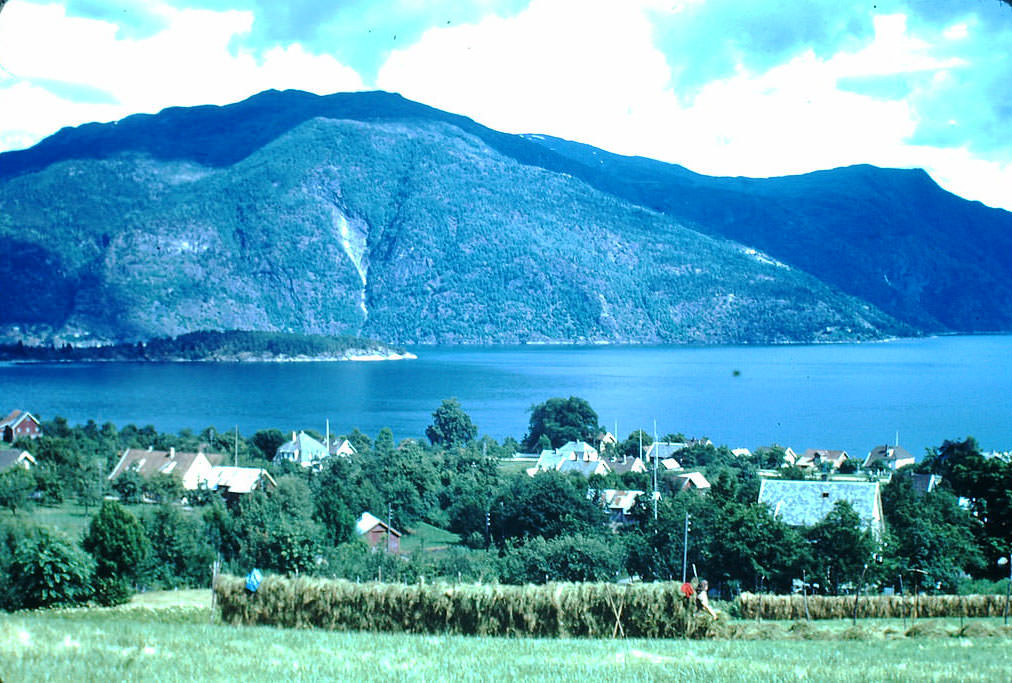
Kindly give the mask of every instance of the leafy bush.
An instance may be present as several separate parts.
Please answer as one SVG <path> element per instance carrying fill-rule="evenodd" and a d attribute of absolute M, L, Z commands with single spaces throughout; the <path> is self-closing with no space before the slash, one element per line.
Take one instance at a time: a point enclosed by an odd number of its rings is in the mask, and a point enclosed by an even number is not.
<path fill-rule="evenodd" d="M 6 610 L 75 605 L 87 602 L 91 595 L 92 561 L 64 535 L 41 526 L 29 536 L 25 537 L 16 551 L 8 569 L 10 581 L 3 596 L 3 606 Z"/>
<path fill-rule="evenodd" d="M 102 587 L 102 600 L 108 600 L 107 604 L 119 604 L 126 601 L 130 596 L 129 582 L 138 576 L 150 551 L 150 545 L 143 527 L 137 518 L 120 504 L 113 501 L 105 501 L 99 511 L 92 520 L 82 545 L 96 560 L 96 578 Z"/>

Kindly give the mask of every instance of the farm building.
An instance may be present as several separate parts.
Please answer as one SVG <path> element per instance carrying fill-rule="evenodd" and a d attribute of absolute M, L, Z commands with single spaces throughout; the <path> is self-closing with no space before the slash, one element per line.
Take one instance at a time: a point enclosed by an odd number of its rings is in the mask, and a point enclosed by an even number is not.
<path fill-rule="evenodd" d="M 4 441 L 11 443 L 20 438 L 36 438 L 42 435 L 41 425 L 38 419 L 29 413 L 24 411 L 15 409 L 0 422 L 0 437 Z"/>
<path fill-rule="evenodd" d="M 200 482 L 206 480 L 212 468 L 225 460 L 224 454 L 197 452 L 180 452 L 171 447 L 169 451 L 157 451 L 150 449 L 125 449 L 113 472 L 107 477 L 111 482 L 128 470 L 135 470 L 145 481 L 158 474 L 170 474 L 179 478 L 185 490 L 196 490 Z"/>
<path fill-rule="evenodd" d="M 678 491 L 695 491 L 701 494 L 707 494 L 712 486 L 702 473 L 698 472 L 690 472 L 677 475 L 677 479 L 679 482 Z"/>
<path fill-rule="evenodd" d="M 276 488 L 276 482 L 266 470 L 259 468 L 224 466 L 213 466 L 201 481 L 208 489 L 221 493 L 226 500 L 250 493 L 255 490 L 266 490 Z"/>
<path fill-rule="evenodd" d="M 865 527 L 870 528 L 878 538 L 885 529 L 879 483 L 844 481 L 799 481 L 772 479 L 763 479 L 760 486 L 758 502 L 769 506 L 774 516 L 791 526 L 811 526 L 824 519 L 838 501 L 845 500 L 850 503 Z"/>
<path fill-rule="evenodd" d="M 399 552 L 399 541 L 402 534 L 384 522 L 368 512 L 364 512 L 356 523 L 356 532 L 372 547 L 383 547 L 390 551 L 395 553 Z"/>

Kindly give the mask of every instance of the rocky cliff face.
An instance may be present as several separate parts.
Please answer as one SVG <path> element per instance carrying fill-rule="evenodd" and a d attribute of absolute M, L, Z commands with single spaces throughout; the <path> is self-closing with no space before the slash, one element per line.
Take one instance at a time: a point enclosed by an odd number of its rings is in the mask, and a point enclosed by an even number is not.
<path fill-rule="evenodd" d="M 300 93 L 267 93 L 232 107 L 178 110 L 64 131 L 28 151 L 0 155 L 0 236 L 8 247 L 0 256 L 0 276 L 8 300 L 21 303 L 0 308 L 0 325 L 9 337 L 136 339 L 203 329 L 242 329 L 361 334 L 397 343 L 501 343 L 559 341 L 721 342 L 728 343 L 873 339 L 917 329 L 743 239 L 736 240 L 636 202 L 579 170 L 585 163 L 533 141 L 489 131 L 469 121 L 383 94 L 321 98 Z"/>

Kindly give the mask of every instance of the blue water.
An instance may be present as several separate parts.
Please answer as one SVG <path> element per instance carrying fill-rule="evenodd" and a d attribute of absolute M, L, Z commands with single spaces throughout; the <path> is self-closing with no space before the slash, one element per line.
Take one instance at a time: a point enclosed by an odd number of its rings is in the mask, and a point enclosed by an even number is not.
<path fill-rule="evenodd" d="M 876 444 L 898 440 L 916 456 L 948 439 L 974 435 L 986 449 L 1012 449 L 1012 336 L 983 336 L 902 340 L 889 343 L 797 346 L 655 347 L 448 347 L 415 349 L 418 360 L 374 363 L 212 364 L 146 364 L 0 365 L 0 412 L 19 406 L 47 418 L 60 414 L 76 424 L 92 418 L 100 423 L 153 425 L 162 430 L 238 427 L 244 434 L 272 426 L 285 431 L 309 427 L 323 432 L 326 418 L 337 433 L 356 427 L 372 435 L 389 425 L 397 438 L 420 437 L 442 398 L 457 396 L 484 435 L 523 437 L 531 405 L 553 396 L 582 396 L 596 409 L 604 426 L 624 436 L 635 428 L 671 432 L 710 437 L 717 443 L 751 448 L 775 442 L 799 450 L 811 447 L 841 449 L 861 456 Z"/>

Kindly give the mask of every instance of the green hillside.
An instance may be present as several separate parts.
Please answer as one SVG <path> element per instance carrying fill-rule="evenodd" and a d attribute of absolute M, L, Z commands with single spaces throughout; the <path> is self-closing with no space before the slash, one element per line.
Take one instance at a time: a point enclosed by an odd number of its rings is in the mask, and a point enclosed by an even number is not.
<path fill-rule="evenodd" d="M 0 311 L 0 334 L 10 340 L 137 340 L 201 330 L 241 329 L 371 337 L 395 343 L 510 343 L 562 341 L 745 343 L 874 339 L 917 331 L 870 305 L 745 245 L 686 228 L 676 220 L 600 190 L 572 176 L 518 160 L 542 146 L 485 129 L 482 138 L 440 118 L 366 121 L 318 117 L 276 125 L 272 137 L 263 131 L 285 116 L 261 106 L 258 115 L 195 131 L 201 141 L 219 136 L 200 161 L 191 143 L 171 159 L 169 140 L 190 117 L 210 117 L 229 108 L 195 108 L 124 120 L 122 140 L 109 125 L 64 131 L 30 151 L 0 156 L 0 235 L 9 247 L 0 256 L 0 279 L 31 295 Z M 267 102 L 302 101 L 308 94 L 272 93 Z M 72 152 L 75 133 L 81 153 Z"/>

